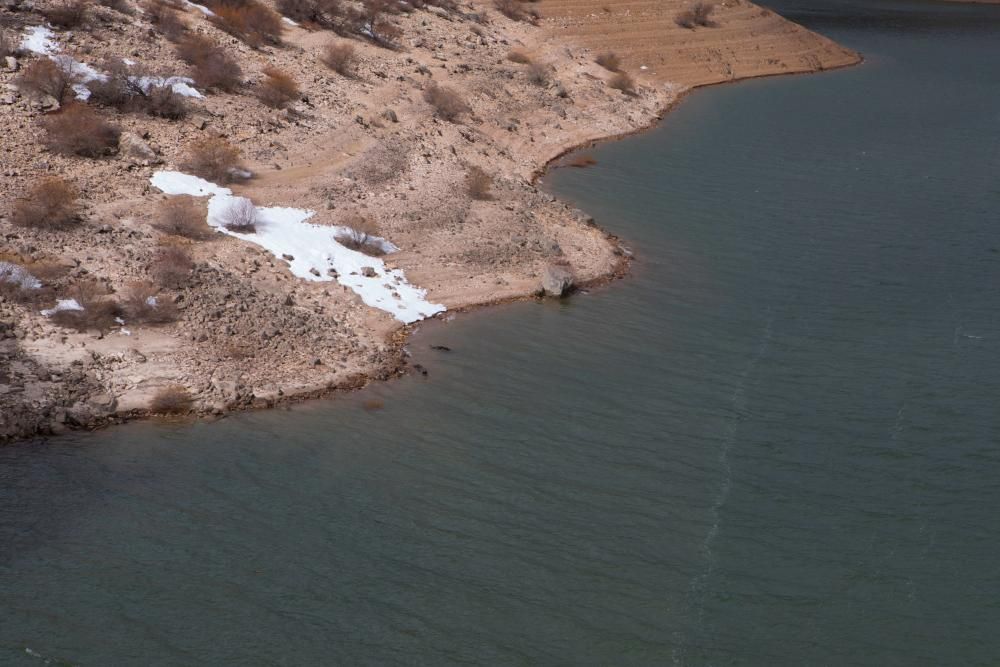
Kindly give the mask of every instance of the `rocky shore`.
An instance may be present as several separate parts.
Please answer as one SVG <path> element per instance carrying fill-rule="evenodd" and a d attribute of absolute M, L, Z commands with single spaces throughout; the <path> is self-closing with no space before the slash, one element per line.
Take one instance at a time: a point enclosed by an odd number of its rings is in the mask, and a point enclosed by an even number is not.
<path fill-rule="evenodd" d="M 0 189 L 0 261 L 44 269 L 48 303 L 0 296 L 0 440 L 96 426 L 149 414 L 158 391 L 179 386 L 190 396 L 190 413 L 216 415 L 349 389 L 405 371 L 401 348 L 407 330 L 391 310 L 367 306 L 356 289 L 323 272 L 303 280 L 289 269 L 293 260 L 231 235 L 212 233 L 199 240 L 171 238 L 155 225 L 157 206 L 169 198 L 150 183 L 156 172 L 181 168 L 192 142 L 218 137 L 238 147 L 253 178 L 229 187 L 258 206 L 312 210 L 311 224 L 338 229 L 368 219 L 397 250 L 383 257 L 386 271 L 399 271 L 431 301 L 453 311 L 537 294 L 562 295 L 574 283 L 594 283 L 622 273 L 629 253 L 590 218 L 536 188 L 535 177 L 552 159 L 579 145 L 648 128 L 691 86 L 734 78 L 823 69 L 857 62 L 858 56 L 746 2 L 717 4 L 711 25 L 687 30 L 673 20 L 683 3 L 651 3 L 641 49 L 633 33 L 636 8 L 621 3 L 537 3 L 538 25 L 509 19 L 485 3 L 404 11 L 390 16 L 400 35 L 394 50 L 351 38 L 357 58 L 349 77 L 330 70 L 319 57 L 333 37 L 328 30 L 286 23 L 280 45 L 251 47 L 221 31 L 193 4 L 180 11 L 190 31 L 209 36 L 237 56 L 244 73 L 243 91 L 208 94 L 193 101 L 185 119 L 171 120 L 132 113 L 113 114 L 123 133 L 114 154 L 93 159 L 53 152 L 38 142 L 39 124 L 54 111 L 50 102 L 27 95 L 17 87 L 17 73 L 39 54 L 19 54 L 0 76 L 0 121 L 6 133 Z M 176 285 L 158 285 L 155 300 L 173 305 L 175 319 L 154 324 L 120 321 L 113 327 L 76 331 L 41 313 L 82 281 L 99 284 L 110 300 L 149 278 L 158 253 L 165 244 L 181 245 L 193 260 L 190 269 Z M 58 50 L 95 67 L 112 56 L 152 65 L 161 77 L 186 73 L 185 64 L 140 14 L 125 18 L 116 10 L 94 4 L 87 30 L 52 32 Z M 83 195 L 83 221 L 64 230 L 14 226 L 8 206 L 34 183 L 48 175 L 66 176 Z M 274 110 L 250 93 L 268 66 L 293 74 L 300 91 L 286 109 Z M 43 23 L 36 10 L 9 1 L 2 13 L 6 33 L 23 36 Z M 427 90 L 435 85 L 456 92 L 465 106 L 456 117 L 444 118 L 428 100 Z M 595 62 L 606 51 L 617 51 L 634 87 L 616 87 L 619 74 Z M 627 26 L 594 41 L 604 25 Z M 652 63 L 650 53 L 662 52 L 671 58 Z"/>

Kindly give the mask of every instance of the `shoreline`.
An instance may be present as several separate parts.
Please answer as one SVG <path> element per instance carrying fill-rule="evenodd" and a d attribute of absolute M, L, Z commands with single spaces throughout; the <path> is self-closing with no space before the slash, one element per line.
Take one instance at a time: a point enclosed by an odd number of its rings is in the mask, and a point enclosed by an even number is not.
<path fill-rule="evenodd" d="M 488 145 L 497 146 L 501 155 L 513 156 L 520 149 L 528 150 L 529 163 L 514 162 L 511 178 L 522 170 L 527 189 L 517 190 L 515 181 L 511 181 L 514 192 L 512 203 L 506 207 L 514 215 L 523 215 L 542 203 L 550 217 L 541 229 L 569 225 L 570 240 L 590 234 L 604 245 L 603 255 L 584 257 L 586 264 L 579 265 L 583 272 L 575 287 L 581 289 L 607 285 L 628 274 L 632 259 L 630 252 L 623 251 L 620 239 L 571 205 L 550 195 L 546 198 L 537 191 L 537 182 L 567 154 L 586 147 L 617 140 L 653 129 L 692 91 L 703 86 L 773 76 L 813 73 L 860 64 L 864 60 L 856 54 L 851 62 L 828 66 L 814 63 L 810 68 L 801 64 L 791 71 L 777 71 L 688 86 L 678 86 L 644 80 L 643 105 L 629 104 L 628 120 L 609 124 L 609 120 L 621 114 L 616 102 L 610 107 L 592 95 L 579 102 L 590 116 L 577 132 L 563 130 L 558 118 L 538 120 L 535 116 L 527 116 L 525 128 L 533 145 L 538 131 L 546 145 L 529 147 L 516 135 L 483 133 L 484 127 L 444 125 L 439 128 L 465 137 L 464 130 L 480 133 Z M 387 324 L 383 313 L 360 313 L 358 322 L 367 327 L 378 348 L 364 360 L 354 359 L 352 372 L 348 366 L 335 380 L 323 380 L 315 383 L 273 384 L 273 390 L 262 392 L 254 385 L 248 394 L 221 407 L 203 402 L 188 415 L 194 418 L 219 418 L 231 412 L 270 408 L 355 391 L 374 381 L 390 379 L 411 372 L 403 349 L 416 324 Z M 537 298 L 537 280 L 517 275 L 520 281 L 501 290 L 461 289 L 443 300 L 449 308 L 437 318 L 475 311 L 491 306 Z M 313 165 L 307 157 L 283 169 L 275 160 L 273 169 L 260 171 L 260 180 L 251 181 L 237 192 L 245 190 L 257 197 L 270 191 L 287 196 L 289 174 Z M 116 407 L 112 413 L 53 431 L 102 429 L 108 426 L 156 416 L 147 409 L 133 407 L 124 409 L 118 401 L 126 396 L 114 396 Z M 408 276 L 419 275 L 414 284 L 429 287 L 429 298 L 435 299 L 441 291 L 419 277 L 436 263 L 434 258 L 416 261 L 412 252 L 399 260 Z M 525 43 L 546 54 L 567 44 L 556 44 L 546 53 L 538 32 L 532 34 L 518 25 L 510 30 L 514 44 Z M 340 173 L 344 160 L 335 157 L 337 144 L 320 157 L 331 160 L 330 174 Z M 217 245 L 216 251 L 234 256 L 244 248 L 230 243 Z M 340 149 L 346 155 L 366 155 L 364 146 L 358 150 L 356 143 Z M 21 435 L 13 440 L 47 435 L 42 424 L 33 435 Z M 556 128 L 564 134 L 554 142 L 546 135 Z M 420 132 L 427 130 L 425 122 L 414 126 Z M 454 154 L 456 143 L 443 142 Z M 505 217 L 493 223 L 503 230 Z M 402 181 L 413 191 L 414 179 Z M 307 290 L 303 286 L 293 285 L 293 292 Z M 649 102 L 658 98 L 661 102 L 650 107 Z M 633 111 L 640 112 L 640 119 L 632 118 Z M 461 285 L 447 284 L 453 292 Z M 394 254 L 385 257 L 396 265 Z M 305 186 L 294 182 L 301 193 Z M 276 280 L 282 278 L 279 267 Z M 317 204 L 305 202 L 317 209 Z"/>

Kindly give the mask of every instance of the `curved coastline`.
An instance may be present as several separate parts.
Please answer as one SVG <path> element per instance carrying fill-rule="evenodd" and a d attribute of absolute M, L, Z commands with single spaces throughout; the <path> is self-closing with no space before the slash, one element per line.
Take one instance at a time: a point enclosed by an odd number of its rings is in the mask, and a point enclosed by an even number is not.
<path fill-rule="evenodd" d="M 277 394 L 265 397 L 251 396 L 250 400 L 227 407 L 224 411 L 201 404 L 189 417 L 218 418 L 230 412 L 270 408 L 291 403 L 327 397 L 341 393 L 355 391 L 374 381 L 391 379 L 411 371 L 404 348 L 411 333 L 419 323 L 410 325 L 397 324 L 383 331 L 385 347 L 378 362 L 360 372 L 352 373 L 336 382 L 278 388 Z M 537 158 L 526 172 L 528 181 L 532 187 L 567 154 L 601 143 L 617 140 L 643 132 L 655 127 L 690 93 L 700 87 L 757 78 L 795 74 L 809 74 L 856 65 L 864 60 L 856 53 L 851 61 L 827 65 L 819 61 L 792 69 L 774 67 L 775 71 L 735 77 L 722 81 L 709 81 L 682 87 L 667 86 L 659 92 L 664 101 L 652 114 L 624 132 L 606 132 L 596 128 L 591 136 L 575 137 L 571 140 L 549 146 L 548 154 Z M 614 251 L 600 268 L 576 283 L 576 288 L 591 288 L 605 285 L 628 274 L 632 259 L 631 253 L 623 249 L 620 239 L 611 232 L 601 227 L 585 214 L 574 210 L 565 202 L 554 200 L 569 212 L 582 215 L 587 224 L 599 232 Z M 464 313 L 495 305 L 537 298 L 535 287 L 529 290 L 523 289 L 497 297 L 483 298 L 482 294 L 470 293 L 467 299 L 448 302 L 448 309 L 454 313 Z M 79 427 L 85 430 L 95 430 L 110 425 L 153 416 L 148 409 L 132 408 L 101 417 Z M 450 316 L 447 312 L 437 318 Z M 44 435 L 43 431 L 32 435 Z"/>

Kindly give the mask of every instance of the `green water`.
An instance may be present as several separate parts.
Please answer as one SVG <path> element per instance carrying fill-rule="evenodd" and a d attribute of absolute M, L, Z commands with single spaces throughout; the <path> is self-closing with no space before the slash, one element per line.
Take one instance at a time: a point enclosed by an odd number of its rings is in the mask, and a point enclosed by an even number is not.
<path fill-rule="evenodd" d="M 422 326 L 409 348 L 431 374 L 384 384 L 345 398 L 193 425 L 143 424 L 0 449 L 0 665 L 992 665 L 1000 662 L 1000 485 L 1000 313 L 997 289 L 1000 276 L 1000 8 L 848 2 L 776 7 L 866 54 L 865 66 L 816 76 L 760 80 L 697 92 L 653 132 L 598 148 L 596 168 L 551 173 L 545 185 L 595 216 L 637 250 L 631 277 L 567 302 L 515 304 Z M 385 401 L 381 412 L 360 408 L 371 397 Z"/>

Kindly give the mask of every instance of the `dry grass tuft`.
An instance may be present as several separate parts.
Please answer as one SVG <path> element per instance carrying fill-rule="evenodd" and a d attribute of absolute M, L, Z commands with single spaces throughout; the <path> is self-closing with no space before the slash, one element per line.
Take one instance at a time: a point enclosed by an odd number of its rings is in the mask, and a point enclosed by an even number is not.
<path fill-rule="evenodd" d="M 328 44 L 324 49 L 320 57 L 321 62 L 331 69 L 346 77 L 352 77 L 355 59 L 355 48 L 353 44 L 345 41 L 339 41 Z"/>
<path fill-rule="evenodd" d="M 153 225 L 158 230 L 165 234 L 182 237 L 194 240 L 203 240 L 208 238 L 213 234 L 205 221 L 206 215 L 206 207 L 203 199 L 185 195 L 171 197 L 160 202 Z"/>
<path fill-rule="evenodd" d="M 208 37 L 198 34 L 189 34 L 179 42 L 176 50 L 178 56 L 193 68 L 192 77 L 200 88 L 228 92 L 234 92 L 241 88 L 243 73 L 238 62 Z"/>
<path fill-rule="evenodd" d="M 210 138 L 197 141 L 189 147 L 186 159 L 181 166 L 186 170 L 205 179 L 217 184 L 224 184 L 233 182 L 241 179 L 240 175 L 244 169 L 239 149 L 220 138 Z"/>
<path fill-rule="evenodd" d="M 67 292 L 68 297 L 76 300 L 83 310 L 62 310 L 54 313 L 50 319 L 56 325 L 82 332 L 93 330 L 106 331 L 117 326 L 116 318 L 122 316 L 122 310 L 119 304 L 107 295 L 107 291 L 97 281 L 85 281 L 73 285 Z"/>
<path fill-rule="evenodd" d="M 699 26 L 704 27 L 717 27 L 717 23 L 711 20 L 711 15 L 715 8 L 711 3 L 698 1 L 692 7 L 677 14 L 675 18 L 675 22 L 678 26 L 689 29 L 693 29 Z"/>
<path fill-rule="evenodd" d="M 473 199 L 483 201 L 488 201 L 494 199 L 491 191 L 493 179 L 481 168 L 477 166 L 470 166 L 466 175 L 466 186 L 469 196 Z"/>
<path fill-rule="evenodd" d="M 258 48 L 264 45 L 280 45 L 283 26 L 280 15 L 256 0 L 228 0 L 225 2 L 213 3 L 212 10 L 216 13 L 210 20 L 218 27 L 254 48 Z"/>
<path fill-rule="evenodd" d="M 221 215 L 221 222 L 224 227 L 230 231 L 247 234 L 256 232 L 257 216 L 257 209 L 249 198 L 241 197 L 234 197 L 230 204 Z"/>
<path fill-rule="evenodd" d="M 608 83 L 609 87 L 620 91 L 627 95 L 632 96 L 636 95 L 636 85 L 634 80 L 628 73 L 620 72 L 611 78 Z"/>
<path fill-rule="evenodd" d="M 182 246 L 175 244 L 165 244 L 158 249 L 149 268 L 155 283 L 163 288 L 174 289 L 180 288 L 188 280 L 194 265 L 193 261 L 189 253 Z"/>
<path fill-rule="evenodd" d="M 174 322 L 178 316 L 178 309 L 173 302 L 159 295 L 159 291 L 152 283 L 144 281 L 133 282 L 127 287 L 123 304 L 125 315 L 129 324 L 160 324 Z"/>
<path fill-rule="evenodd" d="M 379 232 L 377 224 L 371 219 L 358 215 L 344 222 L 345 229 L 337 233 L 335 237 L 338 243 L 346 247 L 371 256 L 381 256 L 385 254 L 380 241 L 377 238 Z"/>
<path fill-rule="evenodd" d="M 619 56 L 613 52 L 608 52 L 599 55 L 595 58 L 595 62 L 602 67 L 609 71 L 614 72 L 620 71 L 621 65 L 621 60 Z"/>
<path fill-rule="evenodd" d="M 44 143 L 49 150 L 56 153 L 93 158 L 111 154 L 116 151 L 121 132 L 119 127 L 105 120 L 87 105 L 74 103 L 64 107 L 56 113 L 49 115 L 42 120 L 42 126 L 46 132 Z"/>
<path fill-rule="evenodd" d="M 89 3 L 87 0 L 67 0 L 61 3 L 50 6 L 44 13 L 45 18 L 55 27 L 66 30 L 77 28 L 83 25 L 87 18 L 87 14 Z"/>
<path fill-rule="evenodd" d="M 300 96 L 299 87 L 293 78 L 286 73 L 276 68 L 268 67 L 263 70 L 264 78 L 259 84 L 256 91 L 258 99 L 268 107 L 280 109 L 286 108 Z"/>
<path fill-rule="evenodd" d="M 12 222 L 18 226 L 52 229 L 65 227 L 78 222 L 80 213 L 78 201 L 79 192 L 73 186 L 61 178 L 51 177 L 40 181 L 27 190 L 24 196 L 15 201 L 12 212 Z"/>
<path fill-rule="evenodd" d="M 532 62 L 532 60 L 528 54 L 521 50 L 511 50 L 507 55 L 507 60 L 520 64 L 528 64 Z"/>
<path fill-rule="evenodd" d="M 455 122 L 462 114 L 469 113 L 471 109 L 458 92 L 451 88 L 432 83 L 425 90 L 423 94 L 424 99 L 433 107 L 437 116 L 450 122 Z"/>
<path fill-rule="evenodd" d="M 15 80 L 15 84 L 22 93 L 35 97 L 50 96 L 60 102 L 67 98 L 73 82 L 72 77 L 68 71 L 53 60 L 48 58 L 40 58 L 30 62 Z"/>

